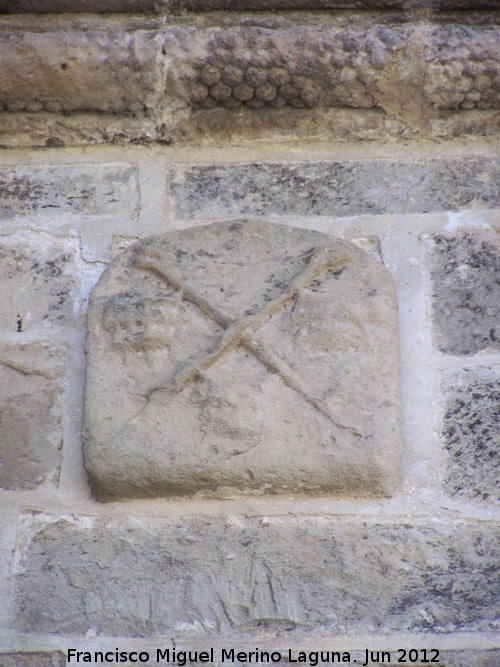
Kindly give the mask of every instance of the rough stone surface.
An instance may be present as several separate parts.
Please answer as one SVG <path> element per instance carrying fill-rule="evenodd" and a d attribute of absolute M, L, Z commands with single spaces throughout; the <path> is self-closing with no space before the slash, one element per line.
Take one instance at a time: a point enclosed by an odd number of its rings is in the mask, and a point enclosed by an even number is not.
<path fill-rule="evenodd" d="M 467 25 L 373 21 L 335 16 L 331 23 L 320 19 L 311 25 L 283 18 L 268 21 L 270 25 L 250 25 L 209 28 L 181 24 L 160 30 L 70 30 L 5 32 L 0 34 L 0 107 L 12 112 L 31 111 L 95 111 L 109 113 L 143 113 L 157 117 L 160 125 L 170 113 L 179 112 L 185 117 L 187 104 L 196 112 L 222 107 L 234 118 L 234 111 L 244 107 L 260 114 L 264 108 L 272 110 L 341 107 L 364 109 L 378 108 L 416 128 L 424 125 L 441 110 L 500 109 L 500 32 L 496 24 Z"/>
<path fill-rule="evenodd" d="M 9 653 L 0 653 L 0 667 L 64 667 L 66 664 L 66 656 L 61 652 L 11 652 Z"/>
<path fill-rule="evenodd" d="M 0 219 L 7 220 L 21 215 L 26 216 L 48 217 L 73 215 L 82 216 L 108 216 L 134 212 L 138 206 L 138 187 L 136 167 L 128 165 L 80 165 L 2 168 L 0 172 Z"/>
<path fill-rule="evenodd" d="M 382 107 L 386 112 L 402 116 L 411 122 L 425 115 L 424 106 L 436 109 L 479 109 L 500 108 L 500 34 L 497 26 L 479 26 L 367 25 L 352 22 L 337 25 L 333 28 L 300 26 L 278 30 L 245 27 L 240 29 L 207 31 L 203 45 L 203 35 L 196 33 L 191 38 L 193 43 L 188 57 L 194 73 L 180 75 L 191 81 L 188 96 L 195 107 L 210 109 L 218 104 L 232 110 L 244 105 L 256 109 L 266 106 L 277 109 L 287 106 L 299 108 L 342 106 L 364 108 Z M 403 91 L 408 98 L 401 99 Z"/>
<path fill-rule="evenodd" d="M 167 7 L 168 3 L 166 0 L 1 0 L 0 5 L 0 13 L 60 13 L 67 12 L 71 13 L 82 12 L 117 12 L 121 13 L 130 12 L 145 12 L 154 11 L 162 5 Z"/>
<path fill-rule="evenodd" d="M 442 438 L 448 454 L 448 472 L 445 484 L 451 494 L 469 499 L 495 503 L 500 501 L 500 379 L 487 374 L 481 376 L 476 373 L 468 372 L 457 377 L 453 374 L 447 378 L 445 390 L 448 397 L 443 423 Z"/>
<path fill-rule="evenodd" d="M 62 409 L 58 399 L 61 393 L 59 381 L 64 372 L 66 351 L 62 346 L 56 346 L 46 343 L 31 342 L 16 344 L 3 343 L 0 347 L 0 488 L 12 490 L 17 489 L 33 489 L 47 482 L 57 482 L 61 457 L 62 436 Z"/>
<path fill-rule="evenodd" d="M 438 109 L 486 109 L 500 107 L 500 33 L 498 27 L 482 28 L 449 26 L 433 29 L 431 40 L 432 46 L 426 55 L 427 68 L 424 88 L 427 101 Z"/>
<path fill-rule="evenodd" d="M 188 95 L 195 107 L 210 108 L 219 104 L 231 109 L 244 105 L 258 110 L 266 106 L 278 109 L 288 105 L 294 108 L 308 108 L 316 106 L 346 106 L 368 108 L 377 106 L 377 78 L 393 58 L 394 48 L 402 46 L 408 38 L 408 29 L 380 26 L 372 30 L 362 26 L 343 25 L 333 29 L 323 29 L 299 27 L 280 30 L 247 27 L 235 30 L 214 30 L 207 32 L 204 45 L 197 34 L 192 37 L 193 43 L 187 64 L 194 69 L 192 73 L 180 75 L 193 82 L 188 85 Z M 225 86 L 225 95 L 220 94 L 221 85 Z"/>
<path fill-rule="evenodd" d="M 75 259 L 79 253 L 77 240 L 55 239 L 45 234 L 39 233 L 35 237 L 13 236 L 0 238 L 0 310 L 2 314 L 0 329 L 4 331 L 21 333 L 33 328 L 48 327 L 73 323 L 79 314 L 77 306 L 80 288 L 79 269 Z"/>
<path fill-rule="evenodd" d="M 171 189 L 174 200 L 174 212 L 178 219 L 217 218 L 251 214 L 256 215 L 317 215 L 346 216 L 368 214 L 420 213 L 473 207 L 494 208 L 500 205 L 500 194 L 496 184 L 500 178 L 500 160 L 480 158 L 440 158 L 432 160 L 368 160 L 333 162 L 233 164 L 227 165 L 192 165 L 173 175 Z"/>
<path fill-rule="evenodd" d="M 312 10 L 325 9 L 413 9 L 422 8 L 438 10 L 469 9 L 499 9 L 498 0 L 181 0 L 181 6 L 193 11 L 221 10 L 274 10 L 272 11 L 291 9 Z"/>
<path fill-rule="evenodd" d="M 226 489 L 259 493 L 320 493 L 390 495 L 399 480 L 401 436 L 399 399 L 397 305 L 393 282 L 384 266 L 353 245 L 322 234 L 263 223 L 241 221 L 216 224 L 158 236 L 134 245 L 107 270 L 92 293 L 88 319 L 84 449 L 86 468 L 99 499 L 188 494 L 199 491 L 220 494 Z"/>
<path fill-rule="evenodd" d="M 415 632 L 496 631 L 500 615 L 500 586 L 497 575 L 500 556 L 499 527 L 493 524 L 440 521 L 410 523 L 287 517 L 268 519 L 248 519 L 234 516 L 226 520 L 205 518 L 159 520 L 141 524 L 136 521 L 58 519 L 39 527 L 27 525 L 24 557 L 17 579 L 18 612 L 15 624 L 20 630 L 79 633 L 93 627 L 98 634 L 134 636 L 200 636 L 257 631 L 264 628 L 277 632 L 317 630 L 333 633 L 386 632 L 402 630 Z"/>
<path fill-rule="evenodd" d="M 162 78 L 160 65 L 164 37 L 154 32 L 137 31 L 132 33 L 67 30 L 59 32 L 39 33 L 21 32 L 0 34 L 0 58 L 2 65 L 0 72 L 0 106 L 10 111 L 53 111 L 92 110 L 113 113 L 128 111 L 137 112 L 156 105 Z"/>
<path fill-rule="evenodd" d="M 498 232 L 492 231 L 462 231 L 452 235 L 440 234 L 433 236 L 432 265 L 431 269 L 433 314 L 435 330 L 435 341 L 439 350 L 445 353 L 459 355 L 474 354 L 482 350 L 500 351 L 500 336 L 498 328 L 498 315 L 500 308 L 500 248 Z"/>
<path fill-rule="evenodd" d="M 494 649 L 487 651 L 465 651 L 449 652 L 447 651 L 441 652 L 441 660 L 440 664 L 444 667 L 497 667 L 500 663 L 500 650 L 496 649 Z"/>
<path fill-rule="evenodd" d="M 154 12 L 158 13 L 176 12 L 182 9 L 197 11 L 230 10 L 235 11 L 262 10 L 280 10 L 299 9 L 303 10 L 334 9 L 414 9 L 419 7 L 439 10 L 462 9 L 498 9 L 498 0 L 0 0 L 0 13 L 19 13 L 28 12 L 32 13 L 89 12 Z"/>

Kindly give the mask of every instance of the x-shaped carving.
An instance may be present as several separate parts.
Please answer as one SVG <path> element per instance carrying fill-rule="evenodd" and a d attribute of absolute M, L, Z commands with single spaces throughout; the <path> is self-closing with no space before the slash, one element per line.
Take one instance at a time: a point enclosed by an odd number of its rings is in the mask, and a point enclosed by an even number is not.
<path fill-rule="evenodd" d="M 300 290 L 328 272 L 337 273 L 343 270 L 352 260 L 348 257 L 338 258 L 338 251 L 327 247 L 313 248 L 303 259 L 308 263 L 290 282 L 283 292 L 263 306 L 256 312 L 233 319 L 191 288 L 177 272 L 174 268 L 164 266 L 158 254 L 148 249 L 142 249 L 135 258 L 135 267 L 153 272 L 164 280 L 186 300 L 198 307 L 202 312 L 224 329 L 212 348 L 202 353 L 175 372 L 163 385 L 152 390 L 150 397 L 158 392 L 173 394 L 179 393 L 206 371 L 226 353 L 240 346 L 248 350 L 265 366 L 271 371 L 278 374 L 286 384 L 337 426 L 344 427 L 333 419 L 324 401 L 315 395 L 301 378 L 280 358 L 271 350 L 255 337 L 257 330 L 284 306 L 296 298 Z"/>

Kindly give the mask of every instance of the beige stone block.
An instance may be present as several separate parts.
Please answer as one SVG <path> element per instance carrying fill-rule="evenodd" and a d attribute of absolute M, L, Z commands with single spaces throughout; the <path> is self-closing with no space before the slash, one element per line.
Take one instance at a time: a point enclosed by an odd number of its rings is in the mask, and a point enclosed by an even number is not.
<path fill-rule="evenodd" d="M 402 632 L 428 634 L 429 643 L 422 641 L 419 647 L 442 647 L 438 637 L 448 632 L 466 633 L 499 632 L 500 605 L 498 567 L 500 556 L 499 528 L 497 522 L 453 521 L 448 518 L 406 522 L 326 517 L 276 517 L 248 519 L 239 515 L 222 518 L 185 517 L 144 521 L 110 518 L 29 518 L 20 534 L 21 564 L 15 579 L 17 605 L 16 628 L 29 632 L 81 633 L 92 627 L 99 635 L 173 637 L 186 643 L 198 636 L 210 645 L 212 636 L 245 636 L 254 648 L 270 637 L 284 648 L 291 643 L 300 644 L 301 632 L 325 636 Z M 443 663 L 468 667 L 474 664 L 457 660 Z"/>
<path fill-rule="evenodd" d="M 393 493 L 399 481 L 402 440 L 399 395 L 399 351 L 396 296 L 392 278 L 383 265 L 353 245 L 320 233 L 257 222 L 239 221 L 194 228 L 158 236 L 132 246 L 109 267 L 92 293 L 88 317 L 84 447 L 85 464 L 93 487 L 100 499 L 194 494 L 261 493 L 366 495 L 385 496 Z"/>
<path fill-rule="evenodd" d="M 48 482 L 56 482 L 58 478 L 63 435 L 62 412 L 60 401 L 61 390 L 60 381 L 64 373 L 67 352 L 64 347 L 41 342 L 18 343 L 4 343 L 0 347 L 0 488 L 12 490 L 32 489 Z"/>
<path fill-rule="evenodd" d="M 147 106 L 154 106 L 157 100 L 161 78 L 162 48 L 164 37 L 156 32 L 137 31 L 131 32 L 120 31 L 102 32 L 94 30 L 87 31 L 71 29 L 51 32 L 21 32 L 2 34 L 0 38 L 0 58 L 2 65 L 0 72 L 0 101 L 8 111 L 51 111 L 92 110 L 113 113 L 127 111 L 139 112 Z"/>
<path fill-rule="evenodd" d="M 0 238 L 0 327 L 2 331 L 23 333 L 31 328 L 40 328 L 73 324 L 80 314 L 80 278 L 81 270 L 78 264 L 79 249 L 77 239 L 57 239 L 41 233 Z"/>

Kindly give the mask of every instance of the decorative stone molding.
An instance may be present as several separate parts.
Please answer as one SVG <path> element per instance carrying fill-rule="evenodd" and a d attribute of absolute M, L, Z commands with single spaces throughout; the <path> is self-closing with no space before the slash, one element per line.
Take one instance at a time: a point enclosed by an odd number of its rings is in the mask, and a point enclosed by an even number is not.
<path fill-rule="evenodd" d="M 155 237 L 133 246 L 110 266 L 94 289 L 88 314 L 87 371 L 85 414 L 85 463 L 94 489 L 100 499 L 193 494 L 197 492 L 219 495 L 230 492 L 362 495 L 391 495 L 399 481 L 402 438 L 399 398 L 399 348 L 397 328 L 397 303 L 391 276 L 382 264 L 351 244 L 314 232 L 255 222 L 220 223 Z"/>
<path fill-rule="evenodd" d="M 233 19 L 223 27 L 190 26 L 183 18 L 167 28 L 106 30 L 106 23 L 95 30 L 74 27 L 49 31 L 4 32 L 0 34 L 0 108 L 12 113 L 37 113 L 29 119 L 31 127 L 52 125 L 47 145 L 87 142 L 112 141 L 115 135 L 122 141 L 182 141 L 219 131 L 248 133 L 248 126 L 291 131 L 301 123 L 329 133 L 332 122 L 352 137 L 356 124 L 372 133 L 432 134 L 440 130 L 448 134 L 467 133 L 471 124 L 476 132 L 492 133 L 498 131 L 500 103 L 500 33 L 497 26 L 487 23 L 474 24 L 405 22 L 391 18 L 376 22 L 360 14 L 354 19 L 345 16 L 317 17 L 305 24 L 296 16 L 239 22 Z M 4 136 L 12 133 L 8 126 L 25 125 L 24 116 L 14 117 L 4 113 Z M 87 114 L 81 120 L 62 116 L 56 124 L 41 114 Z M 327 118 L 323 111 L 336 109 L 336 119 Z M 463 113 L 481 112 L 473 118 Z M 312 118 L 315 109 L 324 113 Z"/>

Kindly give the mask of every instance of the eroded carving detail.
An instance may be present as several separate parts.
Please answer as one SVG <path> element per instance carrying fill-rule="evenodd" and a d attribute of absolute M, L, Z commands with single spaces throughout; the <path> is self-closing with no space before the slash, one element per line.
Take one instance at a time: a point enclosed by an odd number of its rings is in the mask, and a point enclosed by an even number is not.
<path fill-rule="evenodd" d="M 86 465 L 97 493 L 103 498 L 205 492 L 221 493 L 223 489 L 258 492 L 349 493 L 388 494 L 399 476 L 400 434 L 396 313 L 392 282 L 384 267 L 351 245 L 317 233 L 251 222 L 213 225 L 153 238 L 134 246 L 110 267 L 95 290 L 89 313 L 88 370 L 86 404 Z M 379 391 L 380 371 L 387 391 L 382 401 Z"/>
<path fill-rule="evenodd" d="M 195 108 L 209 109 L 219 105 L 233 110 L 243 106 L 257 109 L 268 107 L 279 109 L 288 106 L 295 108 L 310 108 L 318 106 L 346 106 L 370 108 L 378 105 L 374 97 L 376 76 L 390 60 L 393 47 L 402 41 L 401 31 L 390 31 L 381 27 L 368 33 L 364 30 L 348 28 L 333 31 L 298 29 L 276 31 L 254 28 L 248 28 L 235 31 L 220 31 L 208 39 L 205 54 L 196 56 L 190 64 L 193 70 L 186 75 L 190 99 Z"/>

